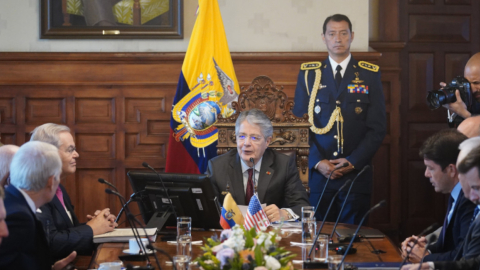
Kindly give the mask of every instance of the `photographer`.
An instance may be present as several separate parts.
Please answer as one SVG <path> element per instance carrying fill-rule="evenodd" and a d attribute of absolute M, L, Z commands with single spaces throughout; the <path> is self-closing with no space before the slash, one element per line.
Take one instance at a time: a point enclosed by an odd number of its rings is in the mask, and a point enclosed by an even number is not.
<path fill-rule="evenodd" d="M 457 116 L 455 121 L 459 123 L 464 119 L 476 114 L 480 114 L 480 53 L 477 53 L 471 57 L 467 63 L 464 70 L 464 76 L 470 83 L 473 102 L 470 110 L 467 109 L 467 105 L 465 103 L 461 98 L 459 89 L 455 91 L 456 101 L 452 103 L 445 104 L 443 106 L 463 119 L 459 120 Z M 447 85 L 444 82 L 440 83 L 441 87 L 445 87 Z"/>

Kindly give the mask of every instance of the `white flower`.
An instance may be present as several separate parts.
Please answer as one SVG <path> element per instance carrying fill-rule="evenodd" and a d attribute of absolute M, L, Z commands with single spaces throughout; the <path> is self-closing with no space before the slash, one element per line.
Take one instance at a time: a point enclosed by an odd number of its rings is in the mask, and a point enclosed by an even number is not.
<path fill-rule="evenodd" d="M 264 243 L 264 247 L 268 250 L 273 243 L 272 244 L 271 237 L 273 236 L 268 233 L 261 232 L 258 234 L 258 238 L 257 243 L 258 245 L 262 245 L 262 243 Z"/>
<path fill-rule="evenodd" d="M 271 256 L 266 255 L 264 256 L 265 262 L 265 267 L 269 269 L 270 270 L 277 270 L 281 268 L 281 265 L 279 261 L 273 257 Z"/>
<path fill-rule="evenodd" d="M 228 247 L 233 249 L 237 252 L 239 252 L 243 250 L 245 245 L 244 235 L 244 231 L 243 230 L 240 226 L 237 225 L 232 228 L 232 233 L 231 231 L 230 236 L 225 242 L 224 240 L 223 245 L 228 246 Z"/>

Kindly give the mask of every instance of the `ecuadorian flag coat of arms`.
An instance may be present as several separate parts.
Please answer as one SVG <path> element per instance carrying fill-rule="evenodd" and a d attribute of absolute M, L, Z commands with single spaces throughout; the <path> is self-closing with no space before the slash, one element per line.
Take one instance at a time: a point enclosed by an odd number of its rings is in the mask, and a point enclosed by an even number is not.
<path fill-rule="evenodd" d="M 218 129 L 212 125 L 216 123 L 219 113 L 226 117 L 232 114 L 231 102 L 237 100 L 239 91 L 238 82 L 234 70 L 230 54 L 223 24 L 217 0 L 199 0 L 199 6 L 196 20 L 184 61 L 172 107 L 171 132 L 168 149 L 166 172 L 205 173 L 209 159 L 216 156 L 216 144 L 218 137 Z"/>

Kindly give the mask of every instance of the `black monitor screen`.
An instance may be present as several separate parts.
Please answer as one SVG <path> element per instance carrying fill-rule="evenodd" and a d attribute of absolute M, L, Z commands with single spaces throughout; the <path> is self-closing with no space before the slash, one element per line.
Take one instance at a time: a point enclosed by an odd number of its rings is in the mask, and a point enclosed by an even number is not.
<path fill-rule="evenodd" d="M 144 221 L 148 227 L 154 227 L 156 218 L 163 216 L 167 212 L 171 213 L 164 226 L 169 226 L 176 227 L 176 221 L 171 208 L 173 206 L 176 212 L 177 216 L 190 216 L 192 219 L 192 227 L 208 229 L 215 228 L 221 228 L 219 223 L 220 217 L 218 204 L 215 198 L 215 193 L 212 184 L 207 176 L 202 174 L 192 174 L 158 173 L 163 181 L 171 200 L 169 200 L 167 195 L 158 175 L 152 172 L 138 171 L 131 171 L 127 173 L 134 193 L 142 192 L 138 204 Z"/>

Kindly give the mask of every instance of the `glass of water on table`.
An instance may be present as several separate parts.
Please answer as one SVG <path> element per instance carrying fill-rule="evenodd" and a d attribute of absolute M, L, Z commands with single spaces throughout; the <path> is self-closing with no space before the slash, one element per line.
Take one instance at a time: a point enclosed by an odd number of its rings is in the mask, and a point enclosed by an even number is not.
<path fill-rule="evenodd" d="M 191 217 L 177 217 L 177 255 L 182 255 L 186 256 L 191 259 L 192 255 L 192 247 L 191 224 Z"/>

